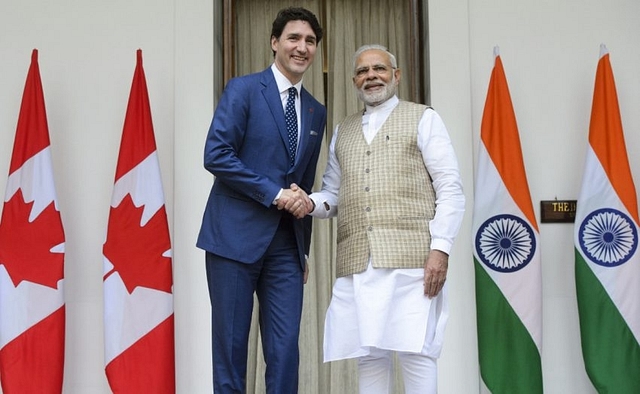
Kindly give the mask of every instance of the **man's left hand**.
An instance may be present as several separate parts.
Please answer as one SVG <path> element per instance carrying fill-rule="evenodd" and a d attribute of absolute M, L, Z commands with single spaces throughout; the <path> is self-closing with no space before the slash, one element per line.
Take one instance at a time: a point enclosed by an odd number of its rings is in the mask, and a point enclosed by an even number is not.
<path fill-rule="evenodd" d="M 442 289 L 446 280 L 448 268 L 448 254 L 445 253 L 439 250 L 431 250 L 424 265 L 424 294 L 431 298 L 437 296 Z"/>

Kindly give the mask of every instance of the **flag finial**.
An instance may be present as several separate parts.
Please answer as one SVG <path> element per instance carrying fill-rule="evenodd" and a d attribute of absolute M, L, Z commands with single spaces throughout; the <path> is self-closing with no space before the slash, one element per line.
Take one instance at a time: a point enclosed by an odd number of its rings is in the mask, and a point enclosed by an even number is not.
<path fill-rule="evenodd" d="M 598 57 L 603 57 L 605 55 L 609 53 L 607 48 L 605 44 L 601 43 L 603 44 L 600 44 L 600 56 Z"/>

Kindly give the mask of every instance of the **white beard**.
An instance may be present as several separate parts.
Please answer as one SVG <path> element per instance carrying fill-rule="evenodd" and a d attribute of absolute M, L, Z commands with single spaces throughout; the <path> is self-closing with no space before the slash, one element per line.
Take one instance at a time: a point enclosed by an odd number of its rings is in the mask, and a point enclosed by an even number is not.
<path fill-rule="evenodd" d="M 360 89 L 357 89 L 357 94 L 359 99 L 365 103 L 366 105 L 375 106 L 387 100 L 393 96 L 396 92 L 395 76 L 390 82 L 384 85 L 384 89 L 376 92 L 367 92 L 364 88 Z"/>

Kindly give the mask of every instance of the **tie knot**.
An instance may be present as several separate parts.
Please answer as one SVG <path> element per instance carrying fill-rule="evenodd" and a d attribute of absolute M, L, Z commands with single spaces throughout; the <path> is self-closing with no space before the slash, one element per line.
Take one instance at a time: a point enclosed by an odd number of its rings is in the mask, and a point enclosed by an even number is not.
<path fill-rule="evenodd" d="M 297 93 L 297 91 L 295 87 L 293 86 L 288 89 L 289 97 L 291 98 L 295 98 Z"/>

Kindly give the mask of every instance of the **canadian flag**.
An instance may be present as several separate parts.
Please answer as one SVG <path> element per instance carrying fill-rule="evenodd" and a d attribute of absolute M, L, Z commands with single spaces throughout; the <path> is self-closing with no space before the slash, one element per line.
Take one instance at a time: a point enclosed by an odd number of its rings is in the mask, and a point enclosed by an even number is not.
<path fill-rule="evenodd" d="M 33 49 L 18 120 L 2 214 L 0 221 L 0 376 L 3 393 L 61 393 L 63 381 L 65 326 L 65 308 L 63 292 L 64 276 L 64 252 L 65 238 L 60 213 L 57 206 L 52 167 L 50 143 L 44 98 L 38 63 L 38 51 Z"/>
<path fill-rule="evenodd" d="M 138 49 L 136 67 L 133 79 L 123 131 L 117 165 L 106 239 L 103 249 L 104 259 L 104 292 L 105 368 L 110 387 L 114 393 L 175 393 L 174 328 L 171 245 L 148 94 L 142 62 L 142 51 Z"/>

